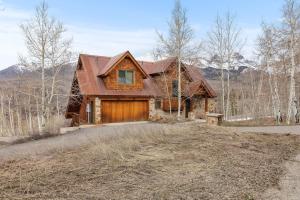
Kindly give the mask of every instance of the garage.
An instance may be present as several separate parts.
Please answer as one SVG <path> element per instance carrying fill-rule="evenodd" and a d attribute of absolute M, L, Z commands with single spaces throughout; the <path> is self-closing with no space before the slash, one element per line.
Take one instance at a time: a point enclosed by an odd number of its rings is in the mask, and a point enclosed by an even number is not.
<path fill-rule="evenodd" d="M 139 121 L 143 121 L 148 120 L 149 116 L 149 104 L 148 100 L 102 100 L 101 103 L 101 108 L 102 108 L 101 113 L 102 123 L 122 122 Z"/>

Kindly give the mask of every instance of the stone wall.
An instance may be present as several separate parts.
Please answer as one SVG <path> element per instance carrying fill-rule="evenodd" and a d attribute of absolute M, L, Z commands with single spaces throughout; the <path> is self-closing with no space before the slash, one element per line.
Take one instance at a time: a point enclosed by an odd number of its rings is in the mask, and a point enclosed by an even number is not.
<path fill-rule="evenodd" d="M 156 114 L 155 103 L 155 99 L 153 98 L 152 97 L 149 101 L 149 119 L 152 120 L 154 119 Z"/>
<path fill-rule="evenodd" d="M 199 118 L 204 119 L 206 118 L 205 105 L 205 98 L 203 97 L 195 97 L 194 96 L 192 105 L 193 107 L 193 114 L 195 118 Z M 215 112 L 216 110 L 216 99 L 214 98 L 207 98 L 208 102 L 207 107 L 208 105 L 207 111 L 210 112 Z"/>
<path fill-rule="evenodd" d="M 216 98 L 208 98 L 208 112 L 209 112 L 213 113 L 216 112 L 217 106 L 216 108 L 217 105 Z"/>
<path fill-rule="evenodd" d="M 101 122 L 101 101 L 97 96 L 95 99 L 95 122 L 96 124 L 100 124 Z"/>

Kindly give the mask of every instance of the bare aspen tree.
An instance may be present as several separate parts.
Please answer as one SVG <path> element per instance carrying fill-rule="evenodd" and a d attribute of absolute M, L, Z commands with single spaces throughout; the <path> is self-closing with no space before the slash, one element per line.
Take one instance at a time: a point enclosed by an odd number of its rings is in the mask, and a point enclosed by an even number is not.
<path fill-rule="evenodd" d="M 221 76 L 222 98 L 222 107 L 225 119 L 227 119 L 229 114 L 230 98 L 230 71 L 234 57 L 235 53 L 241 51 L 243 45 L 243 41 L 241 39 L 240 30 L 235 23 L 235 19 L 232 14 L 228 13 L 222 18 L 217 16 L 214 26 L 212 30 L 208 35 L 209 40 L 208 42 L 208 46 L 212 55 L 217 55 L 217 63 L 221 70 Z M 224 68 L 228 69 L 227 70 L 227 88 L 225 85 Z M 227 91 L 226 96 L 226 104 L 225 101 L 225 91 Z"/>
<path fill-rule="evenodd" d="M 70 62 L 71 56 L 70 50 L 71 40 L 67 40 L 63 38 L 63 33 L 66 31 L 62 23 L 53 18 L 50 18 L 48 14 L 48 7 L 44 0 L 36 9 L 34 17 L 20 26 L 24 34 L 26 47 L 28 52 L 28 59 L 20 58 L 21 63 L 38 71 L 41 75 L 41 81 L 40 98 L 35 98 L 37 104 L 37 111 L 40 107 L 40 112 L 36 112 L 41 116 L 37 116 L 38 120 L 41 119 L 39 125 L 39 130 L 43 131 L 46 121 L 47 116 L 50 116 L 50 110 L 49 106 L 52 102 L 55 95 L 56 87 L 58 82 L 57 78 L 58 74 L 63 66 Z M 49 70 L 51 71 L 51 75 L 49 75 Z"/>
<path fill-rule="evenodd" d="M 33 127 L 32 118 L 31 103 L 31 95 L 29 95 L 28 98 L 28 122 L 29 132 L 32 133 L 33 133 Z"/>
<path fill-rule="evenodd" d="M 219 15 L 218 15 L 215 21 L 214 27 L 212 29 L 208 34 L 208 50 L 211 57 L 217 56 L 216 63 L 219 67 L 221 71 L 220 79 L 221 83 L 221 96 L 222 94 L 221 101 L 221 105 L 223 114 L 225 114 L 225 89 L 224 74 L 225 54 L 225 47 L 226 49 L 225 42 L 225 34 L 224 25 L 223 21 Z"/>
<path fill-rule="evenodd" d="M 171 93 L 170 93 L 166 77 L 165 71 L 163 71 L 162 74 L 163 74 L 164 82 L 165 85 L 168 98 L 169 106 L 169 113 L 171 116 L 172 112 L 171 97 Z"/>
<path fill-rule="evenodd" d="M 13 111 L 11 107 L 12 100 L 12 96 L 8 96 L 8 113 L 9 117 L 10 129 L 10 133 L 11 135 L 15 135 L 14 120 L 14 115 Z"/>
<path fill-rule="evenodd" d="M 16 112 L 17 122 L 17 126 L 18 134 L 21 135 L 23 134 L 22 127 L 22 112 L 20 108 L 20 103 L 17 95 L 15 93 L 15 104 Z"/>
<path fill-rule="evenodd" d="M 25 23 L 20 26 L 23 32 L 25 37 L 25 41 L 28 52 L 28 56 L 30 60 L 29 63 L 22 61 L 21 62 L 26 65 L 41 71 L 41 103 L 42 115 L 41 113 L 42 125 L 44 128 L 45 124 L 45 116 L 46 112 L 45 107 L 45 68 L 47 68 L 46 58 L 47 54 L 46 52 L 48 48 L 50 31 L 53 26 L 53 20 L 49 20 L 48 15 L 48 8 L 44 0 L 36 9 L 35 16 L 29 21 Z"/>
<path fill-rule="evenodd" d="M 179 121 L 181 114 L 181 100 L 182 90 L 181 85 L 182 63 L 185 62 L 195 62 L 198 58 L 198 53 L 201 45 L 195 45 L 192 43 L 194 38 L 194 33 L 192 29 L 188 23 L 188 20 L 186 14 L 186 9 L 182 8 L 181 4 L 179 0 L 175 1 L 175 6 L 172 12 L 172 17 L 169 23 L 169 30 L 168 37 L 165 37 L 162 33 L 157 32 L 158 38 L 158 46 L 154 51 L 155 57 L 159 58 L 170 57 L 176 57 L 177 61 L 177 65 L 178 85 L 177 97 L 178 101 L 178 109 L 177 118 Z"/>
<path fill-rule="evenodd" d="M 268 80 L 270 91 L 272 107 L 274 117 L 278 116 L 280 112 L 280 101 L 278 87 L 276 71 L 277 71 L 275 66 L 276 64 L 275 55 L 277 51 L 276 46 L 277 38 L 276 33 L 276 29 L 263 23 L 262 26 L 262 32 L 263 30 L 262 36 L 259 37 L 259 51 L 263 58 L 263 62 L 264 62 L 266 66 L 266 70 L 268 73 Z"/>
<path fill-rule="evenodd" d="M 230 89 L 231 91 L 230 84 L 230 71 L 234 57 L 235 52 L 240 52 L 244 44 L 244 42 L 241 38 L 241 32 L 240 28 L 237 27 L 235 23 L 235 18 L 232 14 L 228 12 L 225 16 L 224 21 L 225 42 L 225 56 L 227 68 L 227 97 L 226 106 L 225 119 L 228 119 L 230 100 Z"/>
<path fill-rule="evenodd" d="M 291 62 L 290 67 L 290 80 L 289 95 L 288 106 L 287 119 L 287 123 L 290 123 L 292 119 L 292 115 L 295 114 L 296 107 L 295 102 L 297 101 L 296 97 L 295 86 L 295 74 L 296 68 L 295 55 L 296 47 L 299 43 L 299 31 L 300 26 L 299 22 L 300 18 L 300 8 L 298 4 L 297 4 L 295 0 L 286 0 L 284 5 L 283 8 L 283 33 L 286 35 L 288 43 L 290 62 Z"/>
<path fill-rule="evenodd" d="M 257 101 L 254 101 L 255 103 L 254 107 L 256 107 L 255 114 L 257 113 L 259 117 L 261 114 L 260 110 L 259 112 L 260 108 L 260 105 L 262 92 L 264 77 L 264 71 L 260 70 L 259 80 L 258 85 L 258 87 L 255 100 Z"/>
<path fill-rule="evenodd" d="M 50 79 L 51 79 L 50 87 L 50 91 L 48 96 L 47 98 L 48 110 L 49 110 L 52 102 L 54 97 L 56 96 L 57 98 L 56 104 L 56 108 L 59 109 L 57 106 L 58 102 L 58 94 L 55 93 L 56 89 L 57 86 L 60 80 L 58 80 L 58 76 L 63 67 L 70 63 L 72 56 L 71 48 L 72 40 L 70 39 L 65 39 L 64 40 L 63 35 L 66 31 L 66 30 L 62 23 L 58 22 L 57 22 L 54 27 L 50 30 L 50 34 L 49 51 L 47 51 L 47 57 L 50 63 L 50 67 L 52 71 Z"/>

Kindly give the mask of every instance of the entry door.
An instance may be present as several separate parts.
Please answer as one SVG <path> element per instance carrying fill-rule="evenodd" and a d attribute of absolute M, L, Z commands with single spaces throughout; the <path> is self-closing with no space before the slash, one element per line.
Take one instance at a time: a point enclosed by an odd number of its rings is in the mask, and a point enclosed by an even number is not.
<path fill-rule="evenodd" d="M 185 100 L 185 109 L 186 107 L 185 111 L 186 109 L 185 116 L 187 118 L 188 118 L 188 114 L 191 110 L 191 101 L 189 98 Z"/>

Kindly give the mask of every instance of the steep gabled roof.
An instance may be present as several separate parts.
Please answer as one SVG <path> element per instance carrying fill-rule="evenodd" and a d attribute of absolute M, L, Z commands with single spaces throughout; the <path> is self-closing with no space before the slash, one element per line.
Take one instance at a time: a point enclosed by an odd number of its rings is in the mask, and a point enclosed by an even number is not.
<path fill-rule="evenodd" d="M 217 95 L 216 93 L 210 85 L 202 75 L 199 68 L 190 65 L 185 67 L 188 73 L 192 79 L 192 82 L 185 88 L 185 92 L 190 96 L 192 96 L 198 91 L 200 87 L 203 87 L 209 96 L 210 97 L 216 97 Z"/>
<path fill-rule="evenodd" d="M 129 51 L 127 51 L 112 57 L 111 57 L 107 64 L 103 67 L 101 69 L 98 75 L 101 76 L 105 76 L 119 63 L 125 58 L 128 57 L 132 60 L 142 73 L 144 75 L 143 79 L 144 78 L 148 77 L 148 75 L 140 65 L 131 54 Z"/>
<path fill-rule="evenodd" d="M 118 90 L 110 90 L 106 88 L 104 83 L 101 77 L 99 77 L 99 73 L 108 65 L 112 58 L 103 56 L 97 56 L 84 54 L 80 54 L 79 59 L 82 64 L 82 68 L 77 68 L 75 76 L 77 77 L 81 93 L 81 94 L 86 95 L 92 95 L 115 96 L 120 95 L 120 96 L 124 95 L 129 96 L 163 96 L 160 90 L 155 84 L 150 77 L 146 74 L 147 77 L 143 80 L 144 84 L 144 88 L 142 89 L 124 91 Z"/>
<path fill-rule="evenodd" d="M 143 69 L 150 75 L 159 74 L 166 71 L 175 61 L 176 63 L 176 58 L 172 57 L 166 59 L 154 62 L 150 62 L 140 61 L 139 62 Z"/>
<path fill-rule="evenodd" d="M 175 62 L 176 62 L 176 58 L 171 58 L 154 62 L 136 61 L 128 51 L 123 53 L 113 57 L 98 56 L 83 54 L 79 55 L 79 60 L 82 65 L 82 67 L 76 69 L 76 76 L 78 80 L 81 93 L 85 95 L 110 95 L 114 96 L 118 95 L 137 96 L 163 96 L 163 95 L 160 89 L 154 82 L 151 77 L 151 75 L 159 74 L 165 71 Z M 144 89 L 140 90 L 131 90 L 127 91 L 113 90 L 108 90 L 105 86 L 104 82 L 99 75 L 103 76 L 107 73 L 119 62 L 128 55 L 141 69 L 141 71 L 145 73 L 144 85 L 145 85 Z M 187 74 L 191 80 L 191 82 L 186 88 L 186 95 L 193 91 L 197 91 L 202 86 L 210 97 L 216 97 L 216 93 L 201 74 L 199 68 L 192 66 L 187 65 L 183 65 L 185 70 Z"/>

